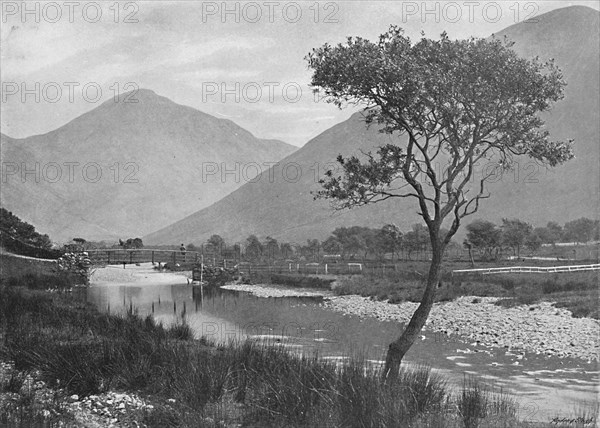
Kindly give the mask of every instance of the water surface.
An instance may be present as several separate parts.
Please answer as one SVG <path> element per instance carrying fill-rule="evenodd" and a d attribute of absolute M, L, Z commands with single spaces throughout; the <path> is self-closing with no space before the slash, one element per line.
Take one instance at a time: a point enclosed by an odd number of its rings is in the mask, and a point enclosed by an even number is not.
<path fill-rule="evenodd" d="M 203 289 L 186 284 L 149 284 L 137 283 L 129 285 L 94 285 L 87 289 L 85 298 L 102 310 L 109 310 L 114 313 L 134 308 L 141 315 L 151 314 L 166 325 L 184 319 L 193 329 L 197 337 L 205 336 L 217 342 L 248 339 L 285 347 L 293 352 L 312 354 L 316 352 L 322 358 L 340 360 L 351 355 L 359 355 L 375 365 L 384 359 L 388 344 L 400 333 L 400 323 L 341 314 L 321 306 L 322 298 L 261 298 L 237 291 L 217 289 Z M 408 364 L 427 364 L 447 377 L 452 384 L 460 385 L 466 376 L 474 375 L 482 379 L 492 387 L 516 395 L 521 418 L 531 421 L 547 422 L 554 416 L 567 417 L 577 409 L 597 403 L 599 375 L 598 364 L 576 359 L 563 359 L 530 353 L 523 354 L 503 348 L 490 348 L 425 330 L 404 358 Z"/>

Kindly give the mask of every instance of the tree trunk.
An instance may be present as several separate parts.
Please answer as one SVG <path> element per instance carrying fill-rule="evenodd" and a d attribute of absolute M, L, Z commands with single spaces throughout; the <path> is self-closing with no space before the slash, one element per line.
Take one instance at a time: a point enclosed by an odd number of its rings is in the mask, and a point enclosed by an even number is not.
<path fill-rule="evenodd" d="M 443 247 L 437 246 L 432 249 L 432 260 L 429 271 L 425 290 L 421 302 L 400 337 L 389 345 L 384 369 L 382 376 L 385 380 L 397 378 L 402 360 L 407 351 L 410 349 L 419 335 L 428 317 L 433 305 L 437 287 L 441 277 L 441 268 L 443 253 Z"/>

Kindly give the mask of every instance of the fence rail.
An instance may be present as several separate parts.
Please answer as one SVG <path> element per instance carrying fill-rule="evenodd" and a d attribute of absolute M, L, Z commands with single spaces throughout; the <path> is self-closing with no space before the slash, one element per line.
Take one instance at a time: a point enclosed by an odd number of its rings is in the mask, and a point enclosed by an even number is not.
<path fill-rule="evenodd" d="M 589 264 L 587 265 L 578 265 L 556 266 L 549 267 L 517 266 L 510 267 L 490 268 L 471 269 L 453 270 L 451 274 L 468 273 L 477 273 L 485 275 L 503 273 L 560 273 L 565 272 L 588 271 L 600 270 L 600 264 Z"/>

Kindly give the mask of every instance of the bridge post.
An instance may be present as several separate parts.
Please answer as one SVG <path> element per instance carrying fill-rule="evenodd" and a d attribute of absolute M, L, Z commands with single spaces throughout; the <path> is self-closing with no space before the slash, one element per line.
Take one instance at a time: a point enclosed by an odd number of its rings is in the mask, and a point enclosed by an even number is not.
<path fill-rule="evenodd" d="M 153 249 L 152 251 L 152 262 L 153 266 L 155 262 L 155 253 Z"/>
<path fill-rule="evenodd" d="M 110 264 L 111 260 L 111 252 L 109 251 L 107 251 L 107 257 L 108 259 L 107 264 Z"/>
<path fill-rule="evenodd" d="M 133 251 L 131 251 L 129 252 L 130 258 L 130 264 L 133 264 Z"/>
<path fill-rule="evenodd" d="M 175 266 L 176 262 L 176 251 L 173 251 L 173 263 Z"/>

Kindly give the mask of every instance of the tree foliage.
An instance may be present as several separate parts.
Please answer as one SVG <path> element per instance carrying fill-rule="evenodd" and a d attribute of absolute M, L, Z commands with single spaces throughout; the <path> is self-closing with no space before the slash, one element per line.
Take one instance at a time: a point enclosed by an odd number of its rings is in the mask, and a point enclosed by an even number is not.
<path fill-rule="evenodd" d="M 246 256 L 251 260 L 259 260 L 262 256 L 264 248 L 257 237 L 254 235 L 250 235 L 246 240 Z"/>
<path fill-rule="evenodd" d="M 403 241 L 403 233 L 396 225 L 392 224 L 387 224 L 382 227 L 378 232 L 377 237 L 378 235 L 379 245 L 383 252 L 392 254 L 392 259 L 394 258 L 394 254 L 399 251 L 402 247 Z"/>
<path fill-rule="evenodd" d="M 267 236 L 264 243 L 264 250 L 266 254 L 270 260 L 273 260 L 278 258 L 280 253 L 280 246 L 277 240 L 277 239 Z"/>
<path fill-rule="evenodd" d="M 123 247 L 125 249 L 136 249 L 143 248 L 143 242 L 141 238 L 129 238 L 125 241 L 119 239 L 119 245 Z"/>
<path fill-rule="evenodd" d="M 217 234 L 213 234 L 207 241 L 208 246 L 209 245 L 211 252 L 215 255 L 221 255 L 222 251 L 225 246 L 225 241 L 221 236 Z"/>
<path fill-rule="evenodd" d="M 533 227 L 527 222 L 517 219 L 502 219 L 502 224 L 501 228 L 502 232 L 502 243 L 507 246 L 513 249 L 514 253 L 518 258 L 520 255 L 520 251 L 533 229 Z"/>
<path fill-rule="evenodd" d="M 4 208 L 0 208 L 0 231 L 7 234 L 11 238 L 22 243 L 23 244 L 43 249 L 44 250 L 50 250 L 53 244 L 47 234 L 41 234 L 36 231 L 34 226 L 22 220 L 11 212 Z"/>
<path fill-rule="evenodd" d="M 400 338 L 390 345 L 384 375 L 396 375 L 402 358 L 419 335 L 431 309 L 441 274 L 441 266 L 445 249 L 464 217 L 476 212 L 482 199 L 490 197 L 485 188 L 486 181 L 500 170 L 512 167 L 515 156 L 526 155 L 546 165 L 554 166 L 572 158 L 571 142 L 551 141 L 539 115 L 563 97 L 564 80 L 560 71 L 553 63 L 519 58 L 506 41 L 480 39 L 450 40 L 444 32 L 438 41 L 424 38 L 414 43 L 394 25 L 375 42 L 358 37 L 336 46 L 326 44 L 310 52 L 306 59 L 313 70 L 311 85 L 329 101 L 340 107 L 350 104 L 363 104 L 366 123 L 379 125 L 380 130 L 391 135 L 397 141 L 380 147 L 375 154 L 368 152 L 362 156 L 338 157 L 342 173 L 338 175 L 329 169 L 316 197 L 330 199 L 338 210 L 396 198 L 415 198 L 427 229 L 432 252 L 432 262 L 421 302 Z M 478 162 L 495 162 L 496 167 L 475 177 Z M 448 230 L 442 230 L 446 218 L 451 222 Z"/>
<path fill-rule="evenodd" d="M 430 237 L 429 232 L 427 228 L 421 224 L 414 224 L 411 230 L 404 235 L 403 246 L 407 251 L 410 259 L 411 254 L 415 252 L 422 251 L 429 247 L 430 241 Z"/>
<path fill-rule="evenodd" d="M 461 218 L 476 211 L 481 199 L 487 197 L 484 184 L 493 173 L 479 177 L 477 189 L 468 188 L 478 161 L 494 159 L 501 169 L 510 168 L 515 155 L 527 155 L 552 167 L 573 157 L 570 142 L 550 141 L 538 113 L 549 110 L 554 102 L 561 99 L 565 83 L 559 70 L 550 62 L 521 59 L 501 40 L 472 39 L 452 41 L 444 33 L 439 40 L 422 39 L 413 45 L 398 27 L 392 26 L 376 43 L 360 38 L 349 38 L 347 44 L 334 47 L 327 44 L 308 55 L 309 66 L 314 69 L 312 84 L 323 92 L 327 100 L 339 106 L 349 103 L 364 103 L 366 123 L 380 123 L 383 132 L 407 135 L 405 144 L 389 144 L 380 148 L 376 154 L 366 153 L 364 161 L 355 156 L 338 159 L 343 168 L 344 176 L 335 177 L 331 170 L 318 196 L 332 199 L 340 209 L 393 198 L 414 197 L 418 199 L 421 215 L 428 226 L 451 214 L 455 217 L 449 232 L 454 235 Z M 434 162 L 441 162 L 445 167 L 443 176 L 437 171 Z M 421 182 L 419 177 L 427 177 L 427 183 Z"/>
<path fill-rule="evenodd" d="M 491 258 L 493 251 L 501 246 L 501 235 L 502 231 L 493 223 L 485 220 L 477 220 L 467 225 L 467 240 L 473 248 L 480 250 L 485 258 Z"/>
<path fill-rule="evenodd" d="M 586 243 L 592 240 L 594 240 L 597 234 L 598 226 L 598 220 L 595 221 L 588 218 L 581 218 L 566 223 L 564 224 L 564 236 L 565 240 L 580 243 Z"/>

